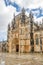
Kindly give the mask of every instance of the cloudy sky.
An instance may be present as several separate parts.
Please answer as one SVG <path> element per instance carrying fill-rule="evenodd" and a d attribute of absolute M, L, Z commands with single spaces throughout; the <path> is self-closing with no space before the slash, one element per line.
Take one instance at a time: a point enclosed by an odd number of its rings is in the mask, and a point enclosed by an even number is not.
<path fill-rule="evenodd" d="M 33 12 L 35 19 L 36 22 L 37 20 L 40 21 L 43 17 L 43 0 L 0 0 L 0 41 L 8 39 L 7 38 L 7 27 L 8 23 L 10 23 L 14 15 L 14 12 L 16 16 L 19 12 L 20 12 L 23 7 L 25 8 L 27 16 L 31 9 L 32 13 Z"/>

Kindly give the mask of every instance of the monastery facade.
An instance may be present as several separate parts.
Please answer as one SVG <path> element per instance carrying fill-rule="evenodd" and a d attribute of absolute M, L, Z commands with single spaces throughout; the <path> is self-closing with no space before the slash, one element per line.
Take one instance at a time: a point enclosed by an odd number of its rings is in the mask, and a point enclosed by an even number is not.
<path fill-rule="evenodd" d="M 12 52 L 13 53 L 17 52 L 20 53 L 18 52 L 22 53 L 35 52 L 43 52 L 43 23 L 41 24 L 39 26 L 38 24 L 34 22 L 34 18 L 31 12 L 30 11 L 29 17 L 25 15 L 25 9 L 23 8 L 21 12 L 22 13 L 20 13 L 17 15 L 15 16 L 14 14 L 14 17 L 11 23 L 12 24 L 8 24 L 8 35 L 7 36 L 8 40 L 7 38 L 8 42 L 8 49 L 10 54 Z M 43 22 L 43 19 L 42 21 Z"/>

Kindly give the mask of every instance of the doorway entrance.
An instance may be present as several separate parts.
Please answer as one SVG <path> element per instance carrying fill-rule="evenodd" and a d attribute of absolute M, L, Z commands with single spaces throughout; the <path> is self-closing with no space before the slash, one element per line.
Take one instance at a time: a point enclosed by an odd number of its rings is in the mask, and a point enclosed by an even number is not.
<path fill-rule="evenodd" d="M 31 52 L 34 52 L 34 47 L 32 46 L 31 48 Z"/>
<path fill-rule="evenodd" d="M 16 45 L 16 52 L 19 52 L 19 45 Z"/>

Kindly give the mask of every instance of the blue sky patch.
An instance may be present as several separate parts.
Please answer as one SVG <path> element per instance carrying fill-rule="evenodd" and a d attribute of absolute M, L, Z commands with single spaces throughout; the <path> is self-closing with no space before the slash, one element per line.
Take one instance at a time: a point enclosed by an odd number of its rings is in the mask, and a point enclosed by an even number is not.
<path fill-rule="evenodd" d="M 15 7 L 17 12 L 21 11 L 20 10 L 20 6 L 14 2 L 12 2 L 9 0 L 4 0 L 6 5 L 7 6 L 11 5 L 11 6 Z"/>

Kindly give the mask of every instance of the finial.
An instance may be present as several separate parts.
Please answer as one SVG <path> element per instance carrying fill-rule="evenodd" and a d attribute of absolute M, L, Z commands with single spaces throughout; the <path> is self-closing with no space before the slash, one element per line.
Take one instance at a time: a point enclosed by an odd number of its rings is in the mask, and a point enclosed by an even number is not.
<path fill-rule="evenodd" d="M 33 18 L 33 15 L 31 10 L 29 16 L 31 18 Z"/>
<path fill-rule="evenodd" d="M 10 30 L 10 22 L 8 25 L 8 30 Z"/>
<path fill-rule="evenodd" d="M 23 6 L 22 11 L 22 13 L 25 13 L 25 10 Z"/>

